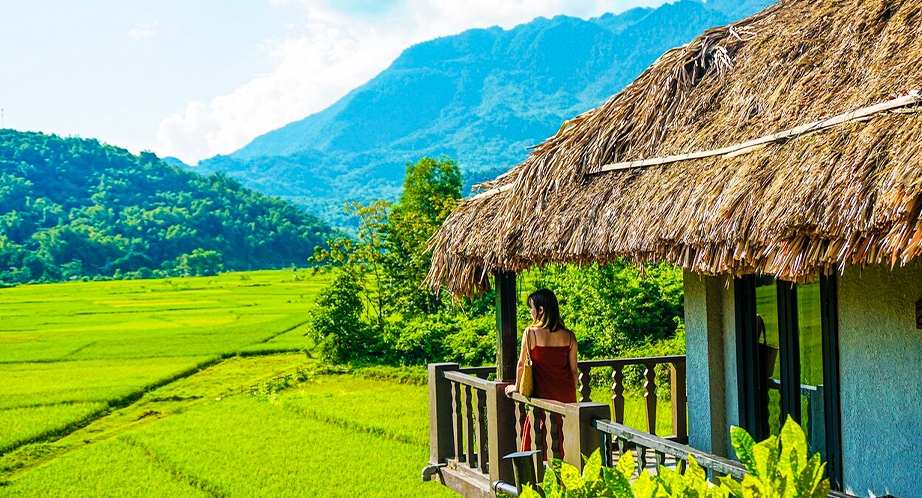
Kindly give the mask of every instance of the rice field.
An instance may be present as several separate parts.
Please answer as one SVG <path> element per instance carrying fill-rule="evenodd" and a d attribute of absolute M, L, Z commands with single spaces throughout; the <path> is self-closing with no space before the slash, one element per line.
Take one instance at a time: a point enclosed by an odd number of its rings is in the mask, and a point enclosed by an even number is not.
<path fill-rule="evenodd" d="M 329 277 L 311 277 L 287 270 L 184 279 L 51 284 L 0 289 L 0 412 L 0 497 L 69 496 L 93 497 L 296 496 L 457 496 L 435 482 L 421 482 L 420 471 L 428 460 L 428 394 L 425 386 L 344 374 L 319 373 L 317 362 L 305 353 L 313 347 L 305 333 L 311 304 Z M 642 405 L 628 401 L 627 418 L 639 427 L 643 425 Z"/>
<path fill-rule="evenodd" d="M 185 279 L 68 283 L 0 288 L 0 411 L 0 496 L 370 496 L 454 496 L 446 487 L 420 481 L 419 472 L 428 460 L 428 407 L 426 387 L 343 375 L 315 375 L 316 362 L 304 353 L 312 348 L 305 329 L 311 305 L 329 277 L 284 270 Z M 277 379 L 286 375 L 295 382 L 280 384 Z"/>

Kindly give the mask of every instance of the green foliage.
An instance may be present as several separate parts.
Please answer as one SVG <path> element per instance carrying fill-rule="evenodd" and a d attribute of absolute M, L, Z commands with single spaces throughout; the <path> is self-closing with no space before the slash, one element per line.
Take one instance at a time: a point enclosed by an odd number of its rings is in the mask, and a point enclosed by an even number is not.
<path fill-rule="evenodd" d="M 235 270 L 285 267 L 306 262 L 315 247 L 334 234 L 326 224 L 287 203 L 252 191 L 221 173 L 205 177 L 168 165 L 147 151 L 138 155 L 90 140 L 0 129 L 0 282 L 17 283 L 114 278 L 145 278 L 168 275 L 210 275 L 225 268 Z"/>
<path fill-rule="evenodd" d="M 727 491 L 708 482 L 705 472 L 690 454 L 687 470 L 682 473 L 663 467 L 659 468 L 657 476 L 644 471 L 632 482 L 632 477 L 635 467 L 635 461 L 630 451 L 626 452 L 619 459 L 614 468 L 603 467 L 599 450 L 597 450 L 586 460 L 582 474 L 575 466 L 554 458 L 547 469 L 541 486 L 545 498 L 592 498 L 596 497 L 625 498 L 725 498 L 729 495 Z M 533 488 L 525 487 L 520 497 L 525 498 L 541 498 Z"/>
<path fill-rule="evenodd" d="M 345 276 L 334 280 L 327 292 L 339 298 L 319 300 L 314 329 L 332 331 L 314 335 L 324 348 L 324 358 L 330 361 L 383 362 L 392 364 L 417 365 L 449 358 L 465 364 L 481 364 L 491 361 L 495 354 L 492 307 L 480 302 L 454 303 L 422 287 L 431 264 L 426 243 L 460 199 L 461 175 L 457 166 L 452 160 L 424 158 L 413 164 L 408 164 L 403 193 L 396 204 L 379 201 L 366 205 L 354 203 L 346 208 L 360 220 L 356 238 L 340 238 L 329 242 L 327 248 L 318 248 L 311 260 L 327 269 L 339 267 Z M 328 347 L 327 336 L 354 338 L 340 348 Z"/>
<path fill-rule="evenodd" d="M 595 451 L 586 461 L 582 475 L 576 467 L 556 459 L 552 459 L 541 485 L 545 498 L 578 498 L 601 497 L 624 498 L 726 498 L 731 494 L 738 498 L 826 498 L 830 490 L 829 480 L 823 477 L 825 466 L 817 452 L 808 458 L 806 436 L 801 427 L 788 416 L 780 437 L 772 436 L 757 444 L 745 430 L 735 427 L 731 428 L 731 440 L 739 458 L 749 472 L 740 483 L 728 476 L 721 477 L 719 488 L 708 481 L 706 472 L 697 463 L 691 454 L 688 458 L 688 465 L 684 474 L 660 465 L 656 475 L 642 471 L 635 480 L 631 480 L 635 467 L 635 460 L 630 452 L 624 452 L 614 468 L 602 467 L 599 450 Z M 524 498 L 540 498 L 539 493 L 527 486 L 520 496 Z"/>
<path fill-rule="evenodd" d="M 386 224 L 380 227 L 384 237 L 382 285 L 384 292 L 388 294 L 388 306 L 392 311 L 414 314 L 430 314 L 438 311 L 443 305 L 433 293 L 422 289 L 421 285 L 429 270 L 431 262 L 427 249 L 427 242 L 456 205 L 461 196 L 461 174 L 456 163 L 448 159 L 438 161 L 431 158 L 423 158 L 413 165 L 408 163 L 403 192 L 398 203 L 394 204 Z"/>
<path fill-rule="evenodd" d="M 191 254 L 184 254 L 176 258 L 175 270 L 180 274 L 184 276 L 200 276 L 215 275 L 224 270 L 223 257 L 218 251 L 211 250 L 207 251 L 197 247 Z"/>
<path fill-rule="evenodd" d="M 535 287 L 547 287 L 553 289 L 560 299 L 561 313 L 567 324 L 577 334 L 581 356 L 588 358 L 622 357 L 624 351 L 638 344 L 647 343 L 671 337 L 676 330 L 677 318 L 683 315 L 682 273 L 679 268 L 666 264 L 647 265 L 640 267 L 621 260 L 605 265 L 593 265 L 580 268 L 573 265 L 551 265 L 534 273 Z"/>
<path fill-rule="evenodd" d="M 377 339 L 372 328 L 360 317 L 363 307 L 360 295 L 362 289 L 353 266 L 345 266 L 335 277 L 329 287 L 323 289 L 317 302 L 317 309 L 312 313 L 309 326 L 311 336 L 325 360 L 340 363 L 367 357 L 378 351 Z"/>
<path fill-rule="evenodd" d="M 749 433 L 738 427 L 731 427 L 731 441 L 739 459 L 746 467 L 749 472 L 744 478 L 741 483 L 726 477 L 721 478 L 721 486 L 738 498 L 824 498 L 829 495 L 830 485 L 828 478 L 824 478 L 825 466 L 817 452 L 810 456 L 804 431 L 789 415 L 781 430 L 780 437 L 772 436 L 762 442 L 756 443 Z"/>

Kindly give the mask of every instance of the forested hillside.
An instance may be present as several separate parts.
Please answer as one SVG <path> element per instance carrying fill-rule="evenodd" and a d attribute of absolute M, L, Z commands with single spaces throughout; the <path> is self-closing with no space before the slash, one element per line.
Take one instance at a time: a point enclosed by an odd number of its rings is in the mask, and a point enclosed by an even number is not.
<path fill-rule="evenodd" d="M 494 177 L 526 158 L 527 149 L 556 132 L 563 121 L 597 106 L 631 82 L 663 52 L 687 42 L 708 28 L 728 23 L 767 5 L 771 0 L 710 0 L 706 3 L 682 0 L 653 9 L 640 8 L 587 20 L 563 16 L 540 18 L 506 31 L 498 27 L 471 30 L 411 46 L 382 73 L 325 110 L 264 135 L 235 153 L 206 160 L 197 166 L 201 172 L 221 171 L 260 191 L 289 199 L 336 225 L 347 225 L 341 217 L 343 202 L 351 200 L 397 199 L 405 166 L 423 157 L 448 157 L 456 159 L 464 174 L 465 194 L 471 184 Z"/>
<path fill-rule="evenodd" d="M 90 140 L 7 130 L 0 130 L 0 282 L 13 283 L 62 280 L 86 277 L 126 277 L 180 274 L 208 274 L 223 269 L 257 269 L 306 264 L 314 250 L 332 235 L 329 226 L 288 203 L 247 189 L 221 173 L 204 177 L 165 163 L 149 152 L 136 156 L 125 150 Z"/>

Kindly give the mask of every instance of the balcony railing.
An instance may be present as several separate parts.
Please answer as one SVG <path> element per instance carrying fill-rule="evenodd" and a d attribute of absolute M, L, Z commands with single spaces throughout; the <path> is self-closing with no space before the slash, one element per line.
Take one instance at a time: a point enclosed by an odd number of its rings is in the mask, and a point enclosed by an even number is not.
<path fill-rule="evenodd" d="M 492 484 L 498 481 L 514 482 L 512 463 L 502 457 L 520 450 L 522 429 L 526 417 L 532 417 L 531 440 L 537 453 L 534 457 L 539 481 L 543 478 L 544 461 L 551 457 L 557 457 L 579 468 L 583 466 L 582 456 L 601 448 L 606 464 L 613 465 L 626 450 L 635 451 L 637 471 L 654 470 L 663 464 L 683 468 L 691 453 L 712 479 L 725 474 L 741 480 L 746 470 L 739 463 L 686 446 L 687 435 L 684 356 L 585 361 L 578 364 L 580 375 L 578 403 L 562 403 L 514 394 L 508 398 L 504 393 L 506 383 L 487 380 L 495 367 L 462 368 L 452 363 L 429 364 L 430 425 L 430 464 L 423 472 L 423 478 L 431 478 L 437 471 L 443 483 L 465 497 L 493 498 Z M 646 432 L 624 426 L 624 369 L 631 365 L 643 366 Z M 656 437 L 656 368 L 670 368 L 673 434 L 665 438 Z M 594 368 L 612 368 L 611 405 L 589 401 L 592 390 L 589 379 Z M 539 420 L 545 420 L 547 438 L 539 430 Z M 828 496 L 840 498 L 849 496 L 834 492 Z M 562 429 L 563 438 L 558 437 L 558 428 Z"/>

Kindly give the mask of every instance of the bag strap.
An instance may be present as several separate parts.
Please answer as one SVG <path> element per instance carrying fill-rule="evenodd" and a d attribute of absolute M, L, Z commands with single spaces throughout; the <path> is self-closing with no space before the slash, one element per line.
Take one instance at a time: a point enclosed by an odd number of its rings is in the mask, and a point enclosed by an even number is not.
<path fill-rule="evenodd" d="M 532 361 L 530 354 L 530 347 L 529 340 L 532 330 L 530 327 L 526 329 L 525 343 L 526 345 L 526 353 L 527 363 L 531 365 Z"/>

